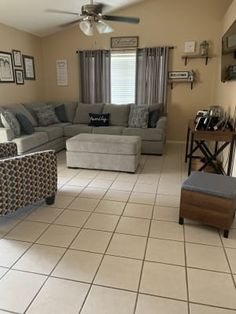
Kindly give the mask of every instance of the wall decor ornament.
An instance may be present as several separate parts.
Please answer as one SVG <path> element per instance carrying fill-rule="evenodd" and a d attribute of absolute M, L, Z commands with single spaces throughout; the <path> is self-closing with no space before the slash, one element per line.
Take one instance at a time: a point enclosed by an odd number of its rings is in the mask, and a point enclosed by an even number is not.
<path fill-rule="evenodd" d="M 15 72 L 16 84 L 21 85 L 25 84 L 24 83 L 24 75 L 23 70 L 16 69 Z"/>
<path fill-rule="evenodd" d="M 14 67 L 22 67 L 22 58 L 21 51 L 17 50 L 12 50 L 13 59 Z"/>
<path fill-rule="evenodd" d="M 8 52 L 4 52 L 0 51 L 0 83 L 13 83 L 14 81 L 14 76 L 12 62 L 12 54 Z"/>
<path fill-rule="evenodd" d="M 139 37 L 137 36 L 130 36 L 128 37 L 111 37 L 111 48 L 137 48 L 139 44 Z"/>
<path fill-rule="evenodd" d="M 34 57 L 26 55 L 22 55 L 23 60 L 23 64 L 24 74 L 25 80 L 35 80 L 35 72 Z"/>

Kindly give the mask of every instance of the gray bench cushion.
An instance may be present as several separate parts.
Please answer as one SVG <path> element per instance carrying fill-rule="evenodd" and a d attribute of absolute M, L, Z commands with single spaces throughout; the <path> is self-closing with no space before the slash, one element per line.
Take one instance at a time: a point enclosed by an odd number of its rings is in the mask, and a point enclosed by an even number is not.
<path fill-rule="evenodd" d="M 141 147 L 141 141 L 140 137 L 134 136 L 105 135 L 95 134 L 80 134 L 66 141 L 66 146 L 68 151 L 77 152 L 101 153 L 109 154 L 130 155 L 135 155 L 140 153 Z"/>
<path fill-rule="evenodd" d="M 199 172 L 193 172 L 186 180 L 182 185 L 182 188 L 188 190 L 216 196 L 224 198 L 233 199 L 236 197 L 236 178 L 215 174 Z"/>
<path fill-rule="evenodd" d="M 72 137 L 81 133 L 91 133 L 93 128 L 85 124 L 72 124 L 74 125 L 65 126 L 64 129 L 64 136 L 67 137 Z"/>
<path fill-rule="evenodd" d="M 18 154 L 21 154 L 28 151 L 33 149 L 34 148 L 43 144 L 47 143 L 49 140 L 48 136 L 46 132 L 35 132 L 31 135 L 27 135 L 19 137 L 21 138 L 16 138 L 13 140 L 17 145 Z"/>
<path fill-rule="evenodd" d="M 97 134 L 103 134 L 118 135 L 122 135 L 123 129 L 123 127 L 117 126 L 111 126 L 107 127 L 93 127 L 92 133 Z"/>
<path fill-rule="evenodd" d="M 143 129 L 139 128 L 124 128 L 123 133 L 125 135 L 134 135 L 139 136 L 143 139 L 141 140 L 156 141 L 162 141 L 164 138 L 164 131 L 163 133 L 162 129 L 152 128 Z"/>

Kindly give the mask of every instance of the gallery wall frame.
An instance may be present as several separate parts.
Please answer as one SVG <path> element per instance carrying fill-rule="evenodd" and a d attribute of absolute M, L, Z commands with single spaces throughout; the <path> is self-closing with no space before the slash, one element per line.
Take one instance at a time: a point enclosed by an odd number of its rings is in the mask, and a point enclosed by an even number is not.
<path fill-rule="evenodd" d="M 24 83 L 24 74 L 23 70 L 17 69 L 15 69 L 15 76 L 16 84 L 19 85 L 23 85 Z"/>
<path fill-rule="evenodd" d="M 35 70 L 34 58 L 33 56 L 23 55 L 22 56 L 23 62 L 24 78 L 26 80 L 34 80 L 36 79 Z"/>
<path fill-rule="evenodd" d="M 13 69 L 12 54 L 9 52 L 0 51 L 0 83 L 14 83 L 15 81 Z"/>
<path fill-rule="evenodd" d="M 21 51 L 17 50 L 12 49 L 14 50 L 12 50 L 12 55 L 13 59 L 14 67 L 22 67 L 22 58 Z"/>

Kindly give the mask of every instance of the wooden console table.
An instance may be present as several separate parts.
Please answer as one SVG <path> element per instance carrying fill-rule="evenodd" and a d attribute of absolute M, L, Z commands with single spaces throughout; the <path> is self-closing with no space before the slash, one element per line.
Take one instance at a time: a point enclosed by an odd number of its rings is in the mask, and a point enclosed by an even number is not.
<path fill-rule="evenodd" d="M 236 136 L 236 132 L 228 130 L 222 131 L 221 130 L 215 131 L 195 130 L 195 124 L 193 120 L 190 120 L 188 124 L 186 141 L 185 162 L 189 159 L 188 170 L 188 175 L 191 175 L 192 161 L 193 158 L 200 158 L 204 160 L 203 163 L 204 163 L 197 171 L 201 171 L 205 169 L 207 165 L 211 165 L 214 169 L 216 173 L 225 174 L 223 170 L 213 162 L 217 160 L 217 156 L 225 150 L 229 145 L 228 159 L 228 163 L 226 175 L 230 176 L 232 173 L 234 154 Z M 202 152 L 203 156 L 201 157 L 194 155 L 198 148 Z M 211 150 L 213 149 L 209 146 L 209 142 L 215 142 L 214 151 Z"/>

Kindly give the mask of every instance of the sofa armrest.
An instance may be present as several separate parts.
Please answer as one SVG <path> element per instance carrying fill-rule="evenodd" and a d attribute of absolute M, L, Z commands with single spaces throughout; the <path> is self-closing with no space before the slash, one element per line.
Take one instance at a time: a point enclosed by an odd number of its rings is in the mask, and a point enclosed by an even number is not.
<path fill-rule="evenodd" d="M 167 124 L 167 117 L 165 116 L 161 116 L 157 122 L 156 127 L 158 129 L 165 129 Z"/>
<path fill-rule="evenodd" d="M 0 158 L 4 158 L 17 156 L 17 145 L 13 142 L 6 142 L 4 143 L 0 143 Z"/>
<path fill-rule="evenodd" d="M 50 151 L 46 151 L 28 154 L 0 160 L 0 214 L 5 214 L 9 212 L 49 197 L 55 196 L 57 189 L 57 161 L 55 152 L 51 150 Z"/>
<path fill-rule="evenodd" d="M 9 128 L 0 127 L 0 143 L 3 142 L 10 141 L 15 138 L 13 131 Z"/>

